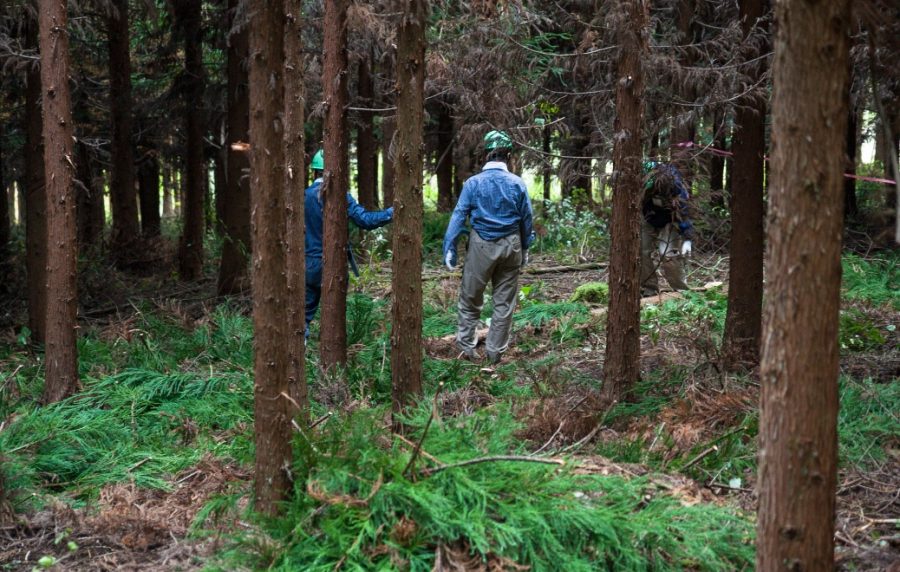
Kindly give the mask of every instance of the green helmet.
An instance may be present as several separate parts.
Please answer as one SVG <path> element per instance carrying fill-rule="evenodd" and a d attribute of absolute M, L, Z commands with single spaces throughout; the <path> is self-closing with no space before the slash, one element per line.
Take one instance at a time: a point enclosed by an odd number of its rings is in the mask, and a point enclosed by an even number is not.
<path fill-rule="evenodd" d="M 486 150 L 503 149 L 512 149 L 513 146 L 511 137 L 504 131 L 500 131 L 492 130 L 485 135 L 484 140 Z"/>
<path fill-rule="evenodd" d="M 312 159 L 310 166 L 312 170 L 324 170 L 324 151 L 320 149 L 315 154 Z"/>

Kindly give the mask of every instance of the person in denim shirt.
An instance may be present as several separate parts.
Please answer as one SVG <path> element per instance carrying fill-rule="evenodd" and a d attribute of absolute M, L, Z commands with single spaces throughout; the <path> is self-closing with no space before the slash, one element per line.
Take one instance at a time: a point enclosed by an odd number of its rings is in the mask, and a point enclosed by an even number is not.
<path fill-rule="evenodd" d="M 486 342 L 487 356 L 492 363 L 497 363 L 508 348 L 512 325 L 512 318 L 518 293 L 518 280 L 521 268 L 527 261 L 527 250 L 533 241 L 532 210 L 527 188 L 523 180 L 508 170 L 507 163 L 512 150 L 512 141 L 505 132 L 492 131 L 485 136 L 487 161 L 482 171 L 466 181 L 444 237 L 443 252 L 445 265 L 452 270 L 457 264 L 456 241 L 465 231 L 466 219 L 470 220 L 472 226 L 459 294 L 457 344 L 464 355 L 470 359 L 478 359 L 476 332 L 483 303 L 484 291 L 488 283 L 492 284 L 493 313 Z"/>
<path fill-rule="evenodd" d="M 661 266 L 666 279 L 673 290 L 689 290 L 684 278 L 683 260 L 691 254 L 694 231 L 689 208 L 689 195 L 680 173 L 676 166 L 648 161 L 644 166 L 648 175 L 642 203 L 641 252 L 641 289 L 643 297 L 657 294 L 659 290 L 656 266 L 653 261 L 653 250 L 658 250 Z"/>
<path fill-rule="evenodd" d="M 306 336 L 309 336 L 309 324 L 313 320 L 321 298 L 323 243 L 323 206 L 321 198 L 322 182 L 322 172 L 324 168 L 324 154 L 320 149 L 314 156 L 311 162 L 315 181 L 305 192 L 305 243 L 306 295 L 305 310 Z M 347 196 L 348 217 L 354 224 L 365 230 L 372 230 L 386 225 L 393 220 L 393 207 L 379 211 L 368 211 L 357 202 L 348 191 Z M 352 252 L 348 244 L 348 259 L 351 265 L 356 268 Z"/>

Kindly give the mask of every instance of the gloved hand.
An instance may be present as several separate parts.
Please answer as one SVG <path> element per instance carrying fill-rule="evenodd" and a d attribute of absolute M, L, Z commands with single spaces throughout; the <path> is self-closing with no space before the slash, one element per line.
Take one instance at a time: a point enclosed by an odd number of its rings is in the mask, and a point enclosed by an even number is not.
<path fill-rule="evenodd" d="M 393 219 L 394 213 L 394 207 L 392 206 L 385 209 L 388 214 L 389 214 L 391 219 Z"/>
<path fill-rule="evenodd" d="M 692 252 L 692 240 L 684 240 L 681 249 L 681 255 L 686 257 L 690 257 Z"/>
<path fill-rule="evenodd" d="M 451 271 L 455 269 L 457 262 L 456 257 L 456 253 L 451 250 L 448 250 L 445 255 L 445 260 L 444 258 L 445 266 Z"/>
<path fill-rule="evenodd" d="M 529 255 L 527 250 L 524 250 L 522 254 L 522 260 L 521 267 L 522 267 L 526 266 L 529 262 Z"/>

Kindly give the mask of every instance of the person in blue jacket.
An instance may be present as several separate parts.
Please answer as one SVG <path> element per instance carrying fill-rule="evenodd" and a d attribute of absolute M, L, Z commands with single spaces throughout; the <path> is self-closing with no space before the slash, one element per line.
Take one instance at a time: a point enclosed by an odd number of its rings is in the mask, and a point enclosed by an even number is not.
<path fill-rule="evenodd" d="M 642 204 L 641 250 L 641 289 L 643 297 L 657 294 L 659 290 L 656 266 L 653 261 L 653 251 L 658 250 L 661 268 L 672 290 L 689 290 L 684 278 L 683 260 L 691 255 L 694 230 L 690 215 L 689 202 L 689 195 L 680 173 L 674 165 L 649 161 L 643 165 L 647 176 Z"/>
<path fill-rule="evenodd" d="M 518 294 L 518 280 L 521 268 L 527 261 L 527 251 L 534 238 L 532 226 L 532 210 L 527 188 L 523 180 L 509 171 L 507 165 L 512 149 L 512 139 L 503 131 L 491 131 L 484 138 L 487 160 L 481 172 L 466 180 L 444 237 L 443 246 L 444 263 L 451 271 L 457 264 L 457 240 L 465 230 L 466 220 L 470 220 L 472 228 L 469 238 L 458 303 L 458 326 L 456 342 L 463 355 L 470 359 L 478 359 L 476 332 L 483 304 L 484 292 L 488 282 L 492 284 L 493 311 L 486 343 L 487 358 L 493 363 L 497 363 L 508 348 L 512 325 L 512 318 Z"/>
<path fill-rule="evenodd" d="M 320 149 L 314 156 L 310 165 L 314 175 L 314 182 L 305 192 L 305 254 L 306 288 L 305 311 L 306 335 L 309 336 L 309 324 L 313 319 L 320 302 L 322 285 L 323 230 L 322 175 L 324 168 L 324 152 Z M 379 211 L 368 211 L 357 202 L 348 191 L 347 196 L 348 217 L 354 224 L 365 230 L 372 230 L 386 225 L 393 220 L 393 207 Z M 355 270 L 355 262 L 348 244 L 348 260 Z"/>

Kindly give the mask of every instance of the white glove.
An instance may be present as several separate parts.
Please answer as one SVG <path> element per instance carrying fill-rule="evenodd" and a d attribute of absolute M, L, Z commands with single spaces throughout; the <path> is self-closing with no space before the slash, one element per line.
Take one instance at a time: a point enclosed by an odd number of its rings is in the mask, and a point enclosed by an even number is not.
<path fill-rule="evenodd" d="M 686 257 L 690 257 L 692 252 L 692 240 L 684 240 L 681 249 L 681 255 Z"/>
<path fill-rule="evenodd" d="M 445 256 L 445 264 L 448 270 L 454 271 L 456 264 L 455 257 L 453 252 L 448 250 Z"/>

